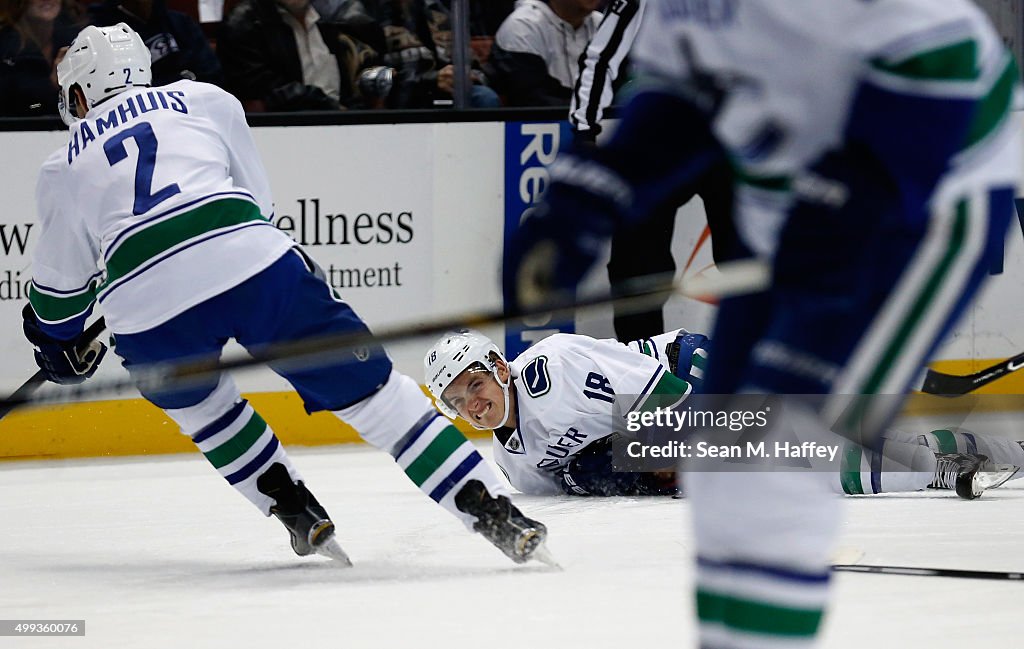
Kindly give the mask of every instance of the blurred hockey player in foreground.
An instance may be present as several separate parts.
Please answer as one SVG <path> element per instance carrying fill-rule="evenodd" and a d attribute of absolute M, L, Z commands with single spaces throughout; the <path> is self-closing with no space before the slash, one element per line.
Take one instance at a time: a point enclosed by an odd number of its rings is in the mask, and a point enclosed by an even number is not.
<path fill-rule="evenodd" d="M 676 394 L 680 401 L 701 388 L 710 340 L 705 336 L 680 329 L 627 344 L 572 334 L 556 334 L 536 343 L 512 361 L 507 361 L 493 341 L 475 330 L 446 333 L 425 353 L 425 380 L 440 410 L 452 419 L 461 417 L 478 429 L 494 431 L 492 443 L 495 461 L 515 488 L 531 496 L 556 494 L 610 496 L 669 495 L 677 492 L 675 471 L 615 472 L 612 460 L 612 444 L 616 436 L 626 433 L 626 416 L 616 395 L 628 395 L 636 412 L 644 410 L 646 395 Z M 1024 460 L 1022 442 L 975 434 L 955 427 L 921 434 L 887 429 L 879 447 L 873 451 L 848 443 L 843 446 L 841 469 L 832 473 L 831 488 L 836 493 L 854 495 L 914 491 L 929 488 L 954 490 L 961 498 L 972 499 L 1016 476 Z"/>
<path fill-rule="evenodd" d="M 269 184 L 239 101 L 213 85 L 184 80 L 150 89 L 150 53 L 137 34 L 123 24 L 83 29 L 57 65 L 61 117 L 70 126 L 69 143 L 49 157 L 41 170 L 36 193 L 41 231 L 33 259 L 30 303 L 24 310 L 24 330 L 48 379 L 58 383 L 79 383 L 94 373 L 106 350 L 95 340 L 80 354 L 75 344 L 96 301 L 101 303 L 126 369 L 195 356 L 217 356 L 231 337 L 250 350 L 272 343 L 339 332 L 367 332 L 366 324 L 332 290 L 310 258 L 268 220 L 274 211 Z M 357 429 L 366 441 L 388 452 L 423 492 L 518 562 L 542 556 L 546 527 L 522 514 L 473 446 L 433 409 L 415 381 L 394 371 L 385 350 L 373 345 L 329 366 L 272 368 L 294 386 L 309 412 L 328 410 Z M 142 388 L 145 398 L 161 408 L 187 433 L 218 472 L 265 515 L 274 515 L 286 526 L 296 555 L 320 553 L 348 564 L 348 559 L 335 539 L 335 525 L 305 484 L 271 429 L 245 400 L 227 374 L 207 383 L 183 388 Z"/>
<path fill-rule="evenodd" d="M 737 169 L 736 224 L 742 247 L 734 255 L 754 255 L 772 266 L 772 288 L 764 293 L 722 301 L 713 334 L 717 346 L 705 379 L 706 394 L 758 393 L 826 396 L 824 408 L 793 409 L 785 426 L 803 440 L 836 427 L 870 445 L 888 424 L 916 374 L 975 294 L 1002 249 L 1021 175 L 1021 139 L 1010 109 L 1020 92 L 1016 64 L 983 13 L 969 0 L 838 0 L 824 3 L 817 0 L 661 0 L 651 4 L 632 53 L 646 85 L 629 104 L 612 139 L 598 150 L 561 156 L 550 168 L 551 180 L 546 199 L 505 246 L 504 291 L 508 309 L 568 295 L 601 252 L 601 245 L 615 230 L 643 220 L 665 195 L 715 162 L 721 145 Z M 806 647 L 814 645 L 828 596 L 831 557 L 842 514 L 822 472 L 687 472 L 683 487 L 692 504 L 696 559 L 696 606 L 702 647 Z"/>

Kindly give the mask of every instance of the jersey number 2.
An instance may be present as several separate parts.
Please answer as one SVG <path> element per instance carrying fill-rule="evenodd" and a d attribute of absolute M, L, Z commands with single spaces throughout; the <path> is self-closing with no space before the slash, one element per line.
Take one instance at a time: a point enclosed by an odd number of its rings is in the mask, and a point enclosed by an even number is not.
<path fill-rule="evenodd" d="M 104 150 L 109 163 L 112 166 L 126 159 L 128 155 L 124 140 L 134 137 L 138 150 L 138 161 L 135 172 L 135 196 L 132 214 L 139 215 L 147 212 L 163 201 L 179 193 L 181 188 L 175 183 L 170 184 L 153 193 L 152 183 L 158 144 L 156 136 L 149 122 L 142 122 L 119 133 L 104 144 Z"/>

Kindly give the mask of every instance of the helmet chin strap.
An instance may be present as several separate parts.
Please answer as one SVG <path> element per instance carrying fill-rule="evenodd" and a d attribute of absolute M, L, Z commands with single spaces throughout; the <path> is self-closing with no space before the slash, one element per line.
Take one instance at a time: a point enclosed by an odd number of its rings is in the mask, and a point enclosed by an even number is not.
<path fill-rule="evenodd" d="M 502 388 L 504 399 L 504 414 L 502 420 L 494 428 L 499 428 L 504 427 L 510 416 L 510 390 L 511 374 L 505 382 L 498 379 L 496 370 L 494 371 L 495 379 Z"/>

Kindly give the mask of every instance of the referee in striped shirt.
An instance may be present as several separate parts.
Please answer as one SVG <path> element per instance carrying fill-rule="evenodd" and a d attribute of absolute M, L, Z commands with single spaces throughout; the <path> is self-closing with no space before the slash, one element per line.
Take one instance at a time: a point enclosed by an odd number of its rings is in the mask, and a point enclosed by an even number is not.
<path fill-rule="evenodd" d="M 732 170 L 723 154 L 722 162 L 691 183 L 674 189 L 670 199 L 660 206 L 650 219 L 638 226 L 616 234 L 612 240 L 608 272 L 611 285 L 637 277 L 674 272 L 676 268 L 670 248 L 677 209 L 696 195 L 703 200 L 711 233 L 714 260 L 719 262 L 745 255 L 736 237 L 732 221 Z M 580 60 L 580 67 L 571 100 L 569 118 L 575 132 L 577 145 L 593 145 L 600 131 L 603 112 L 613 101 L 613 84 L 622 70 L 650 0 L 612 0 L 598 29 Z M 654 310 L 638 314 L 614 313 L 614 327 L 618 340 L 635 340 L 660 334 L 666 330 L 661 305 Z"/>

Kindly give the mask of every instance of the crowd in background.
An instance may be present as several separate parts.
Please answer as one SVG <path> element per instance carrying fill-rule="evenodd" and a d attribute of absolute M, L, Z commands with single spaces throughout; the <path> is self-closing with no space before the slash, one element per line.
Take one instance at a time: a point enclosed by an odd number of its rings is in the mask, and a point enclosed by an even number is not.
<path fill-rule="evenodd" d="M 249 112 L 273 111 L 450 108 L 454 84 L 450 0 L 225 0 L 221 22 L 199 24 L 196 0 L 0 0 L 0 116 L 56 115 L 57 86 L 54 59 L 86 23 L 102 26 L 125 22 L 140 34 L 152 53 L 154 86 L 186 78 L 216 84 L 236 95 Z M 603 0 L 469 0 L 470 64 L 468 107 L 531 106 L 568 106 L 580 58 L 600 21 Z"/>

